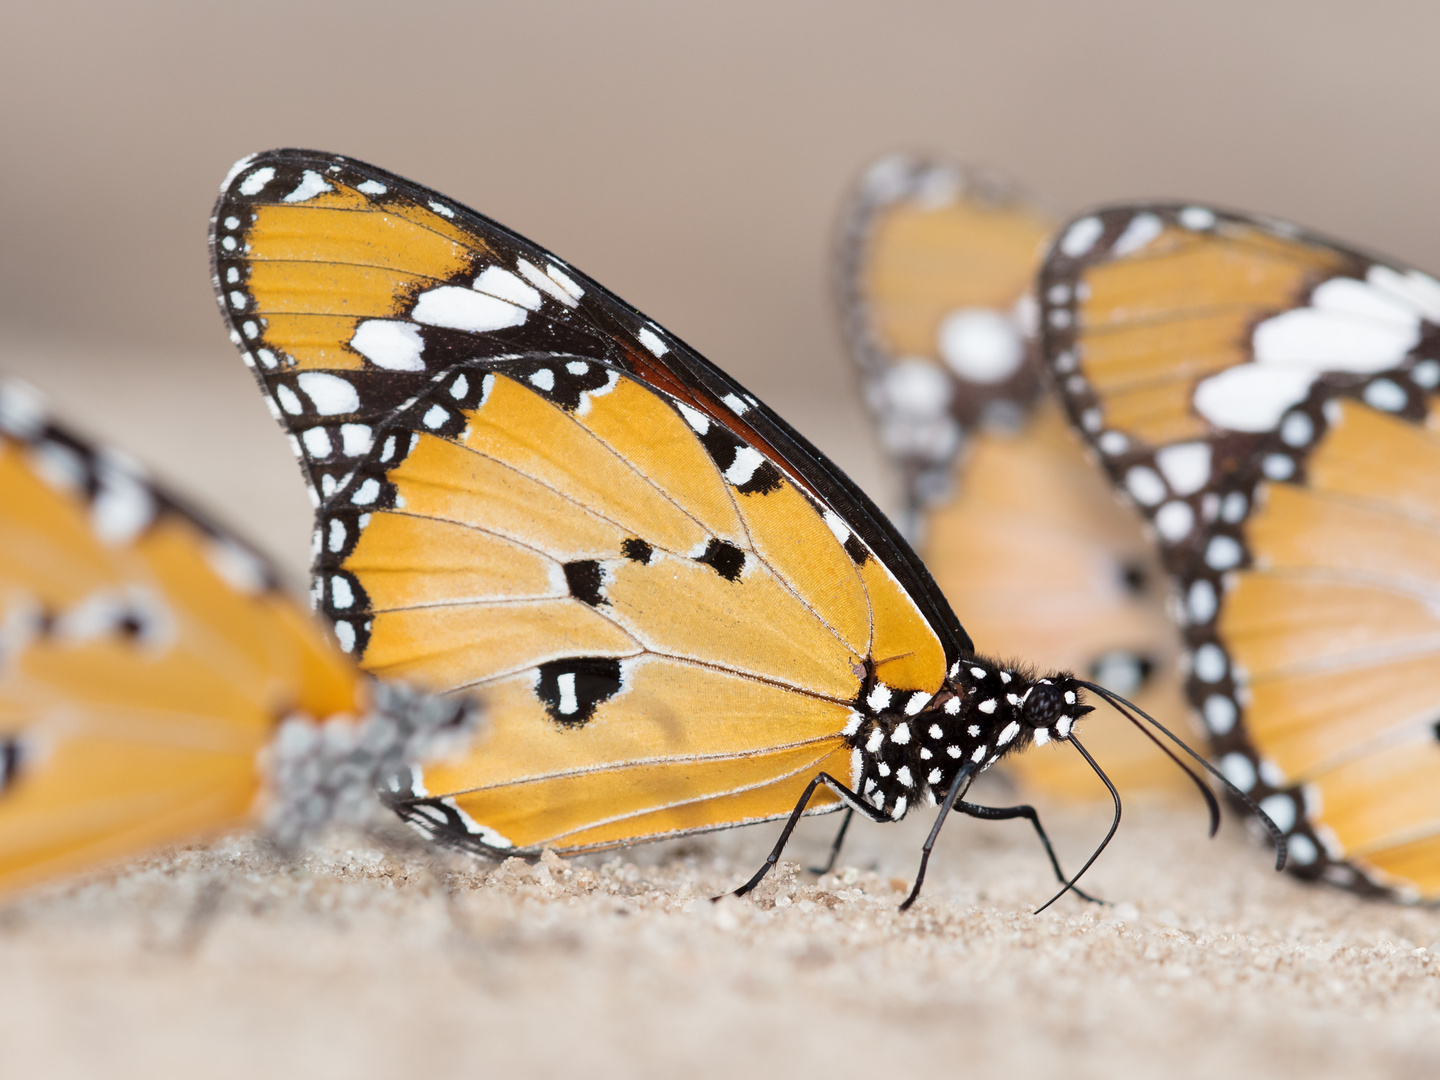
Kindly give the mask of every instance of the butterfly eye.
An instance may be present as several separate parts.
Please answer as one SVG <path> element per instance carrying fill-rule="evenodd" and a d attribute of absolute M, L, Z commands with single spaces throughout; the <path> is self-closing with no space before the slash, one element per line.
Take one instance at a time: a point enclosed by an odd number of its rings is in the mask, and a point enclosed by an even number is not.
<path fill-rule="evenodd" d="M 1036 728 L 1049 728 L 1063 711 L 1065 704 L 1061 688 L 1053 684 L 1041 682 L 1035 685 L 1026 697 L 1024 703 L 1024 719 Z"/>

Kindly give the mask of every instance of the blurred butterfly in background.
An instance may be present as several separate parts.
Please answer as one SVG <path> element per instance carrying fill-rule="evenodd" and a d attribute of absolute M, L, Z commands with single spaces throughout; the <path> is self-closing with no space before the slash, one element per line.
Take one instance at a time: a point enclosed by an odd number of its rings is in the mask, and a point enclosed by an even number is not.
<path fill-rule="evenodd" d="M 1114 483 L 1150 522 L 1180 598 L 1190 659 L 1186 691 L 1206 723 L 1220 768 L 1287 832 L 1297 873 L 1404 899 L 1440 897 L 1440 357 L 1440 282 L 1423 273 L 1349 249 L 1284 223 L 1185 204 L 1113 206 L 1066 224 L 1040 275 L 1042 345 L 1072 419 L 1103 460 Z"/>
<path fill-rule="evenodd" d="M 281 845 L 293 845 L 333 818 L 354 819 L 373 798 L 371 790 L 446 733 L 460 735 L 470 722 L 471 705 L 371 685 L 308 613 L 277 590 L 274 569 L 248 546 L 204 519 L 154 482 L 129 457 L 91 443 L 49 419 L 36 394 L 19 383 L 0 384 L 0 890 L 169 842 L 188 841 L 253 821 L 258 810 Z"/>
<path fill-rule="evenodd" d="M 1020 655 L 1060 669 L 1080 671 L 1126 695 L 1155 716 L 1178 717 L 1187 712 L 1177 667 L 1180 640 L 1165 609 L 1165 585 L 1158 561 L 1134 516 L 1118 503 L 1043 385 L 1033 347 L 1033 280 L 1056 221 L 1003 178 L 947 163 L 896 155 L 881 159 L 868 169 L 843 214 L 837 285 L 846 334 L 882 444 L 904 479 L 903 525 L 945 594 L 975 635 L 1001 655 Z M 1184 781 L 1129 724 L 1092 727 L 1088 741 L 1122 789 L 1169 788 Z M 1012 759 L 1010 767 L 1028 784 L 1079 798 L 1106 794 L 1082 760 L 1049 751 Z"/>
<path fill-rule="evenodd" d="M 491 725 L 473 753 L 457 764 L 418 768 L 389 794 L 397 812 L 434 837 L 489 855 L 578 852 L 766 820 L 789 819 L 777 845 L 746 891 L 774 864 L 800 815 L 848 809 L 884 822 L 935 804 L 981 817 L 1033 817 L 1029 808 L 984 808 L 962 800 L 972 777 L 1009 754 L 1050 740 L 1072 743 L 1084 706 L 1077 681 L 981 658 L 924 566 L 875 505 L 830 461 L 741 386 L 666 331 L 548 252 L 439 194 L 351 158 L 283 149 L 241 160 L 223 184 L 210 236 L 217 296 L 236 342 L 293 445 L 317 506 L 313 599 L 364 669 L 440 692 L 482 690 Z M 908 904 L 918 895 L 933 831 Z"/>

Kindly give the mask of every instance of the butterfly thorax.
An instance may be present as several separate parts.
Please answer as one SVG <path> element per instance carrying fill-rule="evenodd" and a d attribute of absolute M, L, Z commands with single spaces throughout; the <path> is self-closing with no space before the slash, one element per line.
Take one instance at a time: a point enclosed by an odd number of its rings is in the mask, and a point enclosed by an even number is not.
<path fill-rule="evenodd" d="M 845 733 L 853 749 L 851 779 L 855 791 L 872 806 L 898 821 L 912 806 L 936 806 L 945 796 L 956 776 L 968 763 L 981 772 L 1012 752 L 1070 737 L 1078 720 L 1092 708 L 1082 703 L 1076 679 L 1065 672 L 1037 677 L 990 659 L 971 656 L 954 663 L 938 693 L 896 690 L 868 675 Z"/>

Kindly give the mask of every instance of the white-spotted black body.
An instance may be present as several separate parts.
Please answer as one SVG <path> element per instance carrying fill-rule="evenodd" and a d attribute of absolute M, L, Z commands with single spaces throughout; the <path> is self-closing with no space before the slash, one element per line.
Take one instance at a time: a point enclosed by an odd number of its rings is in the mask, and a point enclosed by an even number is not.
<path fill-rule="evenodd" d="M 943 799 L 958 772 L 969 762 L 982 772 L 1008 754 L 1055 739 L 1068 740 L 1081 716 L 1093 710 L 1083 703 L 1077 679 L 1065 672 L 1036 677 L 1022 669 L 974 655 L 953 664 L 939 693 L 897 691 L 868 677 L 845 733 L 852 747 L 851 785 L 854 792 L 874 809 L 897 821 L 914 806 L 934 807 Z"/>

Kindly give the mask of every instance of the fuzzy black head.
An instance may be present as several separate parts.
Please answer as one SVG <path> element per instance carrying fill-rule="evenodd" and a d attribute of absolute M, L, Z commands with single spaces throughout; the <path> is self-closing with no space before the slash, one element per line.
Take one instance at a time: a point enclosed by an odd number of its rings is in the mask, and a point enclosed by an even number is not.
<path fill-rule="evenodd" d="M 1048 729 L 1057 727 L 1057 721 L 1068 717 L 1068 723 L 1060 723 L 1058 734 L 1065 737 L 1079 718 L 1092 711 L 1092 707 L 1080 703 L 1080 688 L 1074 678 L 1062 673 L 1037 680 L 1022 699 L 1021 713 L 1024 721 L 1034 729 Z"/>

